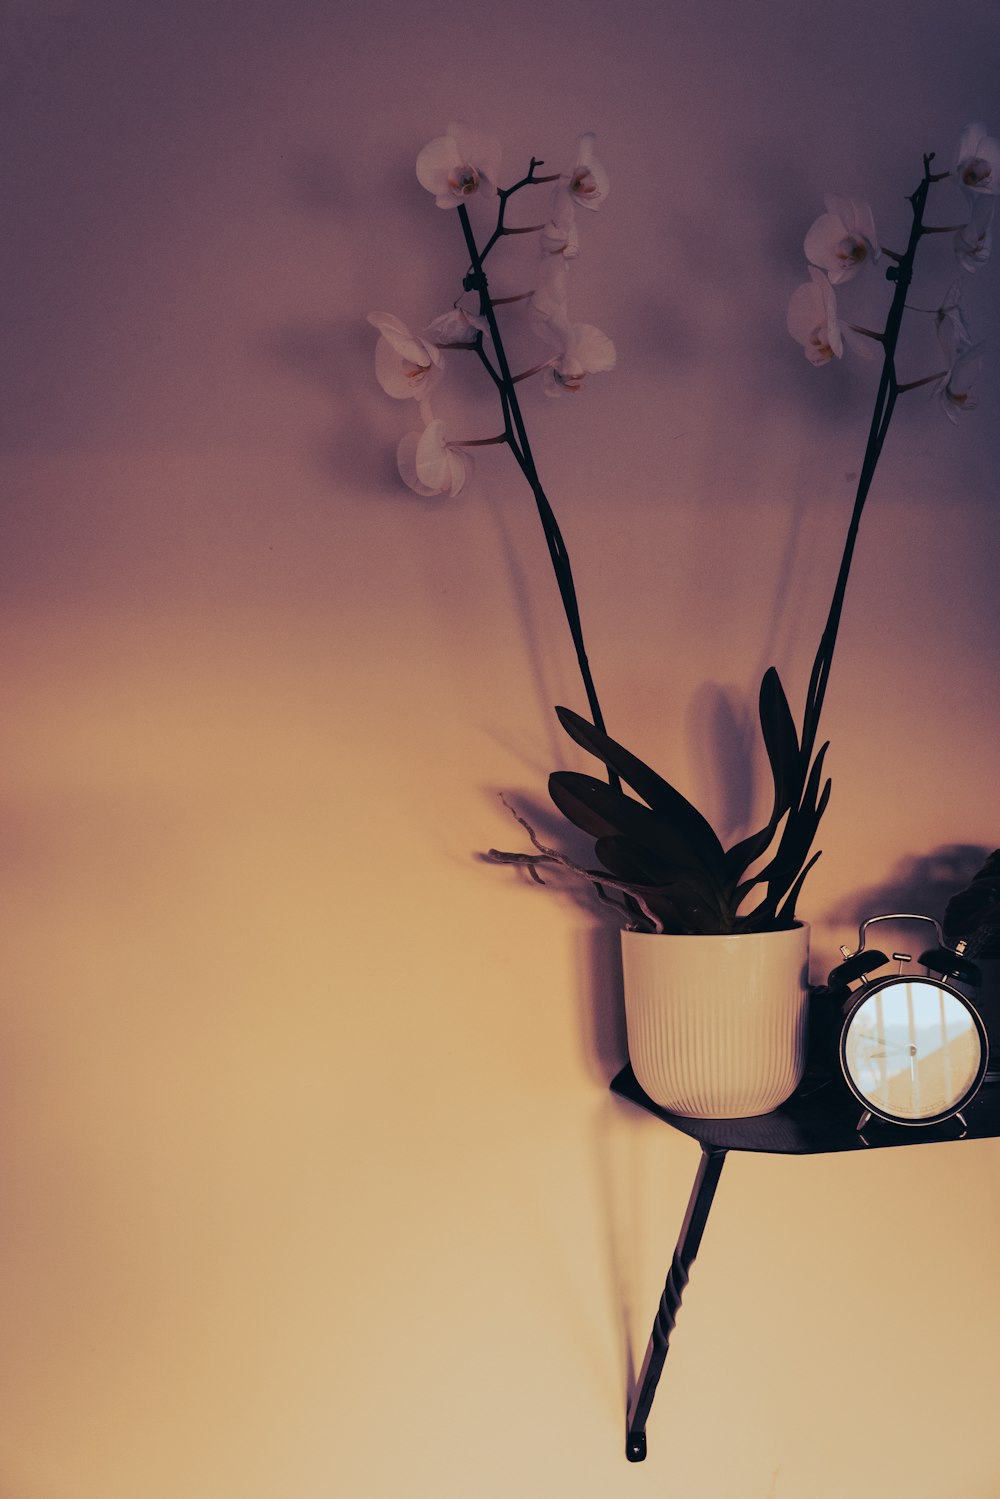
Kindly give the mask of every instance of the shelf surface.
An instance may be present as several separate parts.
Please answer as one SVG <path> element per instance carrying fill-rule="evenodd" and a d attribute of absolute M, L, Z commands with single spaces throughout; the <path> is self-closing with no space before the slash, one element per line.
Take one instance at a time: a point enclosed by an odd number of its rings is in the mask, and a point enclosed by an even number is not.
<path fill-rule="evenodd" d="M 894 1126 L 872 1118 L 861 1135 L 856 1129 L 862 1108 L 845 1087 L 833 1081 L 804 1080 L 798 1092 L 781 1107 L 766 1115 L 745 1119 L 692 1119 L 676 1115 L 656 1105 L 641 1088 L 629 1064 L 611 1080 L 610 1089 L 711 1149 L 727 1149 L 763 1153 L 804 1155 L 1000 1137 L 1000 1080 L 988 1080 L 963 1112 L 969 1128 L 963 1133 L 961 1122 L 954 1117 L 933 1126 Z"/>

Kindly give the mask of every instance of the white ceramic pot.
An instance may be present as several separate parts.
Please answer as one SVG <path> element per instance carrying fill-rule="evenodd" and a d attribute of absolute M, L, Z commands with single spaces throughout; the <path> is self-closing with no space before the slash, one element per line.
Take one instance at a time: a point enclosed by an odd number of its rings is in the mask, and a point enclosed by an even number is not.
<path fill-rule="evenodd" d="M 788 931 L 727 935 L 664 935 L 625 931 L 621 934 L 629 1054 L 635 1076 L 648 1096 L 663 1108 L 690 1118 L 750 1117 L 768 1113 L 794 1093 L 805 1067 L 808 984 L 809 927 L 803 923 Z"/>

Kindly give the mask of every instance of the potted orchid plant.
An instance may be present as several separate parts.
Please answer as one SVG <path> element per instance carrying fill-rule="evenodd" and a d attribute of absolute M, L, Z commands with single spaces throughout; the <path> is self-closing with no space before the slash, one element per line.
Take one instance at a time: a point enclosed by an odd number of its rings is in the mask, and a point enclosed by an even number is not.
<path fill-rule="evenodd" d="M 442 209 L 456 212 L 468 264 L 455 305 L 416 334 L 390 313 L 377 313 L 376 377 L 388 395 L 417 405 L 422 427 L 402 437 L 396 458 L 402 480 L 419 495 L 457 495 L 472 478 L 472 447 L 502 445 L 510 451 L 534 498 L 577 657 L 590 718 L 563 707 L 555 709 L 566 734 L 600 763 L 604 776 L 558 770 L 548 779 L 551 798 L 570 823 L 594 838 L 595 867 L 583 866 L 556 848 L 544 846 L 521 817 L 532 851 L 488 851 L 491 860 L 524 868 L 539 882 L 545 869 L 560 868 L 590 883 L 598 898 L 617 907 L 622 916 L 630 1054 L 640 1080 L 654 1099 L 681 1112 L 725 1114 L 765 1112 L 793 1092 L 803 1068 L 808 930 L 795 914 L 803 883 L 819 856 L 813 844 L 830 795 L 820 721 L 861 519 L 898 399 L 928 385 L 951 421 L 977 404 L 970 388 L 983 362 L 983 345 L 970 336 L 961 307 L 962 281 L 990 259 L 992 214 L 1000 187 L 1000 142 L 978 123 L 963 131 L 951 171 L 934 172 L 929 154 L 911 196 L 908 238 L 899 250 L 880 245 L 871 208 L 855 198 L 831 196 L 803 240 L 810 277 L 791 294 L 787 327 L 814 367 L 842 357 L 846 345 L 882 358 L 873 411 L 837 577 L 798 728 L 776 668 L 766 670 L 759 689 L 759 718 L 772 781 L 771 810 L 759 828 L 726 849 L 702 813 L 670 783 L 608 734 L 591 674 L 568 552 L 537 470 L 518 393 L 520 382 L 539 375 L 547 395 L 578 397 L 589 376 L 614 369 L 616 352 L 607 334 L 570 316 L 570 269 L 581 250 L 577 210 L 597 211 L 610 194 L 607 174 L 595 155 L 593 134 L 581 135 L 569 169 L 546 174 L 536 158 L 510 187 L 499 187 L 500 145 L 458 123 L 420 151 L 416 177 Z M 680 1040 L 679 990 L 703 1041 L 709 1021 L 708 939 L 726 956 L 714 985 L 722 1009 L 735 989 L 742 995 L 743 1032 L 721 1045 L 744 1073 L 714 1091 L 700 1079 L 676 1089 L 666 1075 L 678 1058 L 636 1059 L 649 1050 L 691 1052 L 691 1040 Z M 429 402 L 443 379 L 445 359 L 458 349 L 475 355 L 495 391 L 503 427 L 499 435 L 455 440 Z M 928 237 L 948 234 L 960 272 L 936 309 L 912 309 L 907 301 L 918 251 Z M 534 287 L 516 297 L 493 297 L 485 264 L 502 240 L 512 234 L 537 234 L 539 253 Z M 875 330 L 845 321 L 836 301 L 843 286 L 884 258 L 892 291 L 883 326 Z M 902 381 L 896 363 L 905 313 L 932 316 L 943 354 L 941 369 Z M 509 304 L 520 313 L 545 349 L 541 360 L 514 374 L 500 328 Z M 781 1014 L 779 1021 L 749 1001 L 740 978 L 751 938 L 781 959 L 752 958 Z M 641 940 L 651 936 L 705 939 L 681 944 L 683 976 L 666 980 L 673 1018 L 665 1029 L 656 970 L 669 947 Z M 954 223 L 932 224 L 924 219 L 932 189 L 947 178 L 958 184 L 963 203 Z M 544 184 L 550 189 L 543 221 L 512 227 L 506 213 L 514 196 Z M 771 1053 L 759 1059 L 756 1078 L 744 1086 L 748 1057 L 764 1034 L 784 1051 L 780 1065 Z M 497 205 L 492 227 L 476 238 L 470 203 L 486 199 Z"/>

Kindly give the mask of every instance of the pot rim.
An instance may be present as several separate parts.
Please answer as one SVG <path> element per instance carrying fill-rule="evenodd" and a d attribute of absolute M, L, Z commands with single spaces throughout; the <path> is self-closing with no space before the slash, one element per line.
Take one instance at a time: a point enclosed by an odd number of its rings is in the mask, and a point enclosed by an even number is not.
<path fill-rule="evenodd" d="M 740 942 L 750 938 L 788 937 L 797 932 L 810 932 L 810 922 L 796 919 L 792 926 L 775 929 L 766 929 L 755 932 L 715 933 L 664 933 L 642 931 L 627 927 L 621 928 L 621 937 L 663 940 L 665 938 L 677 941 L 684 940 Z"/>

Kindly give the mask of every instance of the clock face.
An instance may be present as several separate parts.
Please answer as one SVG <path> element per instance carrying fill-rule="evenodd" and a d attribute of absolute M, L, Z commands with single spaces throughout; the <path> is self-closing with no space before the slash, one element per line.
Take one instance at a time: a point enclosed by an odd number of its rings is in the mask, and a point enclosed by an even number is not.
<path fill-rule="evenodd" d="M 986 1061 L 982 1034 L 972 1012 L 955 991 L 927 978 L 893 978 L 874 986 L 849 1019 L 842 1042 L 842 1061 L 847 1078 L 862 1101 L 877 1115 L 905 1121 L 924 1122 L 953 1113 L 977 1087 Z"/>

